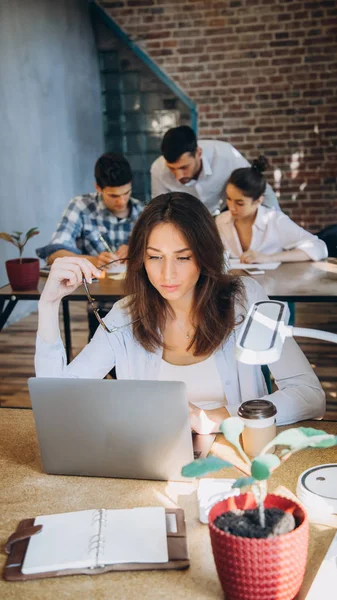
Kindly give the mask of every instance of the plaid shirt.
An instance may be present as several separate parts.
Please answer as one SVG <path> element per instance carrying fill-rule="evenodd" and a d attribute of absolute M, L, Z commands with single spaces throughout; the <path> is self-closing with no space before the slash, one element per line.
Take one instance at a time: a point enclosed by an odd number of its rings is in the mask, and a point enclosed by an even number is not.
<path fill-rule="evenodd" d="M 74 197 L 64 212 L 56 231 L 53 235 L 50 243 L 45 246 L 36 249 L 36 253 L 40 258 L 45 259 L 51 254 L 59 250 L 67 250 L 77 254 L 92 255 L 97 255 L 107 249 L 99 236 L 103 237 L 112 250 L 116 251 L 123 244 L 127 244 L 133 227 L 144 207 L 138 200 L 130 197 L 129 204 L 131 209 L 128 217 L 120 219 L 113 215 L 105 206 L 101 194 L 91 193 Z"/>

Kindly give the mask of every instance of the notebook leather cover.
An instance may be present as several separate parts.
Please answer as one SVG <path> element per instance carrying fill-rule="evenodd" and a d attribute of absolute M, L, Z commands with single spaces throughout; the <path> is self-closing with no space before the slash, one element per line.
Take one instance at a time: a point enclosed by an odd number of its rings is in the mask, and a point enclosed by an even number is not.
<path fill-rule="evenodd" d="M 189 567 L 189 559 L 187 546 L 186 529 L 183 509 L 178 508 L 176 509 L 166 509 L 166 514 L 176 514 L 177 532 L 167 532 L 167 537 L 169 561 L 166 563 L 134 563 L 112 564 L 97 568 L 91 568 L 69 569 L 25 575 L 21 571 L 30 536 L 39 532 L 41 526 L 34 527 L 34 519 L 25 519 L 20 522 L 16 530 L 9 538 L 5 546 L 5 550 L 8 554 L 8 556 L 3 575 L 4 579 L 8 581 L 22 581 L 34 579 L 83 574 L 94 575 L 114 571 L 157 570 L 164 570 L 175 569 L 182 570 Z"/>

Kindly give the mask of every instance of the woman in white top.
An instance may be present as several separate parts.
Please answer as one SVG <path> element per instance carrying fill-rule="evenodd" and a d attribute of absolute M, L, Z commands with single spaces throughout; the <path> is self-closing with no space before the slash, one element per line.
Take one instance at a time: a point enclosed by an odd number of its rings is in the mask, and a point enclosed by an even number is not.
<path fill-rule="evenodd" d="M 247 309 L 253 302 L 267 298 L 262 289 L 251 277 L 239 278 L 224 273 L 223 247 L 214 220 L 203 203 L 187 193 L 173 192 L 156 197 L 146 208 L 135 225 L 129 244 L 129 255 L 125 285 L 128 296 L 116 303 L 91 341 L 68 366 L 59 332 L 58 312 L 61 299 L 82 284 L 84 276 L 90 287 L 91 277 L 102 277 L 102 272 L 84 258 L 68 257 L 55 260 L 39 302 L 39 325 L 36 350 L 36 375 L 40 377 L 60 377 L 103 378 L 115 365 L 118 379 L 178 380 L 186 381 L 192 428 L 201 433 L 215 431 L 224 418 L 235 414 L 241 402 L 254 398 L 269 397 L 276 406 L 278 423 L 288 423 L 303 419 L 323 416 L 325 408 L 325 398 L 321 387 L 307 360 L 293 339 L 288 338 L 280 360 L 270 367 L 279 389 L 269 396 L 260 367 L 238 363 L 235 357 L 235 339 Z"/>
<path fill-rule="evenodd" d="M 215 220 L 223 243 L 231 258 L 239 258 L 242 263 L 297 262 L 312 260 L 316 261 L 324 259 L 328 256 L 326 244 L 316 236 L 301 228 L 282 212 L 266 208 L 262 204 L 267 182 L 262 174 L 268 164 L 265 157 L 261 156 L 253 162 L 252 167 L 236 169 L 231 175 L 226 185 L 226 195 L 228 211 L 221 213 Z"/>

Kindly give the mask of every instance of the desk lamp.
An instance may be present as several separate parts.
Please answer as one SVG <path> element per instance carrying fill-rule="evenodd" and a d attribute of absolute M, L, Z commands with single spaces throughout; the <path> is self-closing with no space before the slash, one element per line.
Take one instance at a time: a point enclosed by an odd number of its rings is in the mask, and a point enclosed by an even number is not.
<path fill-rule="evenodd" d="M 308 337 L 337 343 L 337 334 L 314 329 L 293 327 L 288 325 L 289 311 L 286 302 L 266 300 L 257 302 L 252 305 L 243 323 L 236 345 L 236 351 L 237 359 L 242 362 L 248 364 L 270 364 L 279 360 L 284 342 L 287 337 L 295 336 Z"/>
<path fill-rule="evenodd" d="M 278 361 L 281 355 L 283 344 L 286 338 L 292 336 L 308 337 L 337 343 L 337 335 L 333 333 L 312 329 L 292 327 L 287 325 L 289 316 L 288 306 L 285 302 L 267 300 L 254 303 L 251 307 L 246 317 L 239 335 L 236 346 L 237 360 L 247 364 L 268 364 Z M 299 475 L 297 487 L 297 496 L 313 516 L 337 513 L 337 463 L 314 466 Z"/>

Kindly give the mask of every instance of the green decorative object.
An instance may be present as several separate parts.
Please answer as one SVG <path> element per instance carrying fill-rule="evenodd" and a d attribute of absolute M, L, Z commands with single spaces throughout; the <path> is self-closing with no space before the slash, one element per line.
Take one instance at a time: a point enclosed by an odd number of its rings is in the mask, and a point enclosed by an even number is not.
<path fill-rule="evenodd" d="M 266 454 L 266 455 L 255 458 L 252 462 L 251 467 L 251 472 L 254 479 L 261 481 L 269 478 L 271 471 L 280 465 L 280 459 L 275 455 L 270 454 Z"/>
<path fill-rule="evenodd" d="M 201 477 L 209 473 L 217 471 L 227 467 L 235 467 L 245 475 L 236 480 L 232 487 L 241 489 L 251 485 L 259 511 L 260 526 L 265 528 L 265 518 L 264 503 L 267 493 L 267 481 L 273 471 L 293 454 L 306 448 L 325 448 L 337 445 L 337 437 L 320 430 L 302 427 L 289 429 L 280 433 L 262 449 L 259 455 L 251 461 L 241 447 L 240 438 L 243 428 L 243 422 L 237 417 L 231 417 L 221 422 L 220 429 L 226 439 L 235 447 L 250 469 L 250 475 L 247 476 L 246 471 L 237 466 L 212 455 L 206 458 L 194 461 L 183 467 L 182 474 L 187 477 Z M 286 447 L 279 450 L 278 455 L 267 453 L 271 448 L 280 446 Z"/>
<path fill-rule="evenodd" d="M 254 477 L 241 477 L 237 479 L 232 486 L 234 488 L 241 488 L 245 487 L 250 486 L 256 481 Z"/>
<path fill-rule="evenodd" d="M 186 477 L 200 477 L 207 473 L 217 471 L 227 467 L 232 467 L 231 463 L 225 461 L 215 456 L 212 455 L 204 459 L 198 459 L 190 463 L 182 468 L 182 475 Z"/>
<path fill-rule="evenodd" d="M 15 231 L 10 234 L 4 232 L 0 232 L 0 238 L 11 243 L 16 246 L 19 250 L 20 263 L 22 263 L 22 256 L 24 247 L 30 238 L 40 233 L 37 227 L 33 227 L 26 233 L 23 239 L 20 239 L 24 232 Z"/>

